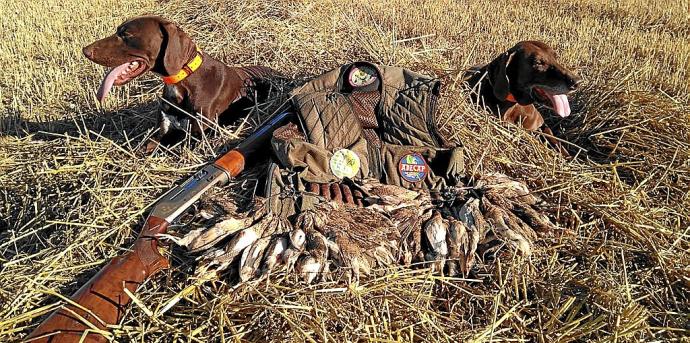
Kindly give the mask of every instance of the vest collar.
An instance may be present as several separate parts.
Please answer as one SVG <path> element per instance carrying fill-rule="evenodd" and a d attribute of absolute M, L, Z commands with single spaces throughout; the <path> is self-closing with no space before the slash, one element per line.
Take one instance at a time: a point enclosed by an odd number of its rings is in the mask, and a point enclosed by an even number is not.
<path fill-rule="evenodd" d="M 163 82 L 166 84 L 174 84 L 178 83 L 186 78 L 198 69 L 201 65 L 203 61 L 201 50 L 197 47 L 195 56 L 187 63 L 184 65 L 180 71 L 173 75 L 162 77 Z"/>

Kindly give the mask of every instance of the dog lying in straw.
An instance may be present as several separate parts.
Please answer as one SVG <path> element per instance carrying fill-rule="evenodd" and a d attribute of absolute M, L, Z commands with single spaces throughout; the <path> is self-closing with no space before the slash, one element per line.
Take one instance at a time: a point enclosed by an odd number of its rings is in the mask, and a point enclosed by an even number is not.
<path fill-rule="evenodd" d="M 534 103 L 546 103 L 559 117 L 567 117 L 571 114 L 571 110 L 567 95 L 575 91 L 582 80 L 579 77 L 558 62 L 555 51 L 545 43 L 537 41 L 523 41 L 501 54 L 488 64 L 469 71 L 465 78 L 472 91 L 473 102 L 485 106 L 504 121 L 521 126 L 526 129 L 533 131 L 540 130 L 547 134 L 548 141 L 560 152 L 566 156 L 570 155 L 567 151 L 553 135 L 552 131 L 545 123 L 540 111 L 535 107 Z"/>
<path fill-rule="evenodd" d="M 229 122 L 240 117 L 246 109 L 266 95 L 268 86 L 263 82 L 277 75 L 274 70 L 263 66 L 229 67 L 205 53 L 192 41 L 188 35 L 172 22 L 157 16 L 144 16 L 134 18 L 123 23 L 117 28 L 116 33 L 84 47 L 83 52 L 86 57 L 96 63 L 111 68 L 104 77 L 97 92 L 97 98 L 102 102 L 114 85 L 118 86 L 126 84 L 146 72 L 151 71 L 161 76 L 165 86 L 163 92 L 158 123 L 158 132 L 145 147 L 145 152 L 150 153 L 161 143 L 168 145 L 181 141 L 189 131 L 196 137 L 201 137 L 206 129 L 218 123 L 220 119 Z"/>

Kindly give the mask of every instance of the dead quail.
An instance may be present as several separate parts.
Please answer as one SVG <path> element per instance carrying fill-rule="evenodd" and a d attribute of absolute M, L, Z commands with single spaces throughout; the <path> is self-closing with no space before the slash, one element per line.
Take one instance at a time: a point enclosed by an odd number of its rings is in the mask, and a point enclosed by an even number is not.
<path fill-rule="evenodd" d="M 191 231 L 181 238 L 177 238 L 173 236 L 164 234 L 158 236 L 172 240 L 175 244 L 186 247 L 191 252 L 196 252 L 208 249 L 210 248 L 226 237 L 248 226 L 252 222 L 251 218 L 229 218 L 215 224 L 210 228 L 202 228 Z"/>
<path fill-rule="evenodd" d="M 437 271 L 442 269 L 442 267 L 445 263 L 445 259 L 448 254 L 448 247 L 446 237 L 447 237 L 448 223 L 438 211 L 434 211 L 430 219 L 425 223 L 423 228 L 425 241 L 428 248 L 425 254 L 425 260 L 429 262 L 433 262 L 431 265 L 432 269 Z"/>
<path fill-rule="evenodd" d="M 220 271 L 225 270 L 242 251 L 253 243 L 258 239 L 258 236 L 252 228 L 247 228 L 236 233 L 226 246 L 223 251 L 212 258 L 212 260 L 207 262 L 208 264 L 217 266 L 216 270 Z"/>
<path fill-rule="evenodd" d="M 533 205 L 539 203 L 541 200 L 529 191 L 528 187 L 523 183 L 510 178 L 507 175 L 499 173 L 489 173 L 489 174 L 478 176 L 474 188 L 479 190 L 484 194 L 493 197 L 497 196 L 502 198 L 511 199 L 515 201 L 519 201 L 526 204 Z"/>
<path fill-rule="evenodd" d="M 408 265 L 414 262 L 419 262 L 423 259 L 422 244 L 422 230 L 423 224 L 431 217 L 432 211 L 427 209 L 421 208 L 417 206 L 407 206 L 392 211 L 391 216 L 391 220 L 398 229 L 400 236 L 398 252 L 398 261 L 404 265 Z"/>
<path fill-rule="evenodd" d="M 448 260 L 447 264 L 448 270 L 448 275 L 453 276 L 460 275 L 462 270 L 460 263 L 465 259 L 460 259 L 467 254 L 469 247 L 469 237 L 467 228 L 463 222 L 450 217 L 449 221 L 447 243 L 448 241 Z"/>
<path fill-rule="evenodd" d="M 512 202 L 513 208 L 513 213 L 521 219 L 537 232 L 543 234 L 549 234 L 553 232 L 559 228 L 551 222 L 547 216 L 539 212 L 533 208 L 528 204 L 523 203 L 516 201 Z"/>
<path fill-rule="evenodd" d="M 244 282 L 255 276 L 257 270 L 262 260 L 263 254 L 271 239 L 270 235 L 254 241 L 249 247 L 245 248 L 240 259 L 239 268 L 239 272 L 240 280 Z"/>
<path fill-rule="evenodd" d="M 323 202 L 315 206 L 315 208 L 304 211 L 298 216 L 295 222 L 295 228 L 301 231 L 293 231 L 296 235 L 295 240 L 300 239 L 299 232 L 304 233 L 304 252 L 297 259 L 295 265 L 295 270 L 308 282 L 314 280 L 324 269 L 328 255 L 328 245 L 324 236 L 316 229 L 323 226 L 331 212 L 337 205 L 335 202 Z M 294 254 L 291 258 L 295 258 Z"/>
<path fill-rule="evenodd" d="M 464 275 L 468 275 L 469 272 L 474 265 L 479 242 L 483 239 L 489 230 L 489 226 L 482 214 L 479 207 L 480 202 L 479 199 L 471 198 L 458 210 L 454 211 L 456 218 L 464 224 L 467 230 L 467 235 L 468 239 L 465 253 L 460 256 L 460 264 L 461 270 Z"/>
<path fill-rule="evenodd" d="M 216 194 L 210 194 L 200 199 L 200 200 L 197 206 L 197 214 L 203 218 L 208 220 L 222 216 L 232 215 L 233 214 L 238 213 L 238 209 L 232 198 L 220 196 Z"/>
<path fill-rule="evenodd" d="M 325 268 L 328 256 L 328 244 L 325 237 L 320 233 L 310 229 L 306 234 L 305 251 L 298 259 L 295 265 L 296 271 L 310 284 L 315 278 L 323 273 Z"/>
<path fill-rule="evenodd" d="M 528 232 L 518 223 L 506 211 L 484 200 L 483 205 L 485 209 L 484 215 L 488 222 L 492 227 L 495 237 L 506 243 L 526 256 L 530 255 L 532 251 L 532 242 L 534 238 L 534 233 L 530 228 Z"/>
<path fill-rule="evenodd" d="M 288 273 L 292 271 L 293 267 L 300 255 L 303 250 L 306 239 L 306 233 L 301 229 L 297 228 L 289 233 L 289 244 L 286 250 L 283 254 L 283 262 L 285 263 Z"/>
<path fill-rule="evenodd" d="M 267 215 L 254 222 L 254 224 L 247 228 L 242 230 L 235 234 L 225 247 L 225 252 L 213 262 L 223 267 L 217 269 L 222 270 L 227 268 L 237 256 L 243 252 L 243 250 L 252 244 L 257 240 L 262 237 L 268 232 L 270 233 L 272 229 L 268 226 L 272 224 L 271 218 L 273 217 Z"/>
<path fill-rule="evenodd" d="M 379 209 L 385 212 L 389 212 L 401 207 L 417 204 L 416 200 L 420 197 L 420 193 L 416 191 L 392 185 L 382 184 L 378 180 L 368 179 L 361 183 L 361 187 L 369 196 L 369 201 L 376 204 L 370 208 Z"/>
<path fill-rule="evenodd" d="M 295 263 L 295 269 L 298 274 L 302 276 L 302 277 L 307 283 L 311 283 L 319 274 L 322 268 L 322 263 L 317 261 L 314 257 L 308 254 L 304 254 L 299 257 Z"/>
<path fill-rule="evenodd" d="M 283 260 L 283 255 L 287 250 L 289 246 L 290 242 L 287 234 L 282 234 L 273 236 L 265 252 L 263 262 L 262 268 L 262 272 L 269 272 L 273 270 L 276 265 L 280 264 Z"/>

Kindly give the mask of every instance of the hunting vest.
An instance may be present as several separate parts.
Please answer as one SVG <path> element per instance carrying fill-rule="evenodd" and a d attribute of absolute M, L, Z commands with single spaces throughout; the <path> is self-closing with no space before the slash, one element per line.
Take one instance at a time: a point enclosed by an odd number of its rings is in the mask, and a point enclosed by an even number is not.
<path fill-rule="evenodd" d="M 463 162 L 462 147 L 448 148 L 439 133 L 435 121 L 436 104 L 441 85 L 439 80 L 402 68 L 376 65 L 364 61 L 344 65 L 319 76 L 291 92 L 292 104 L 298 118 L 297 122 L 276 130 L 272 139 L 272 146 L 282 169 L 292 171 L 296 178 L 295 182 L 326 183 L 340 182 L 345 178 L 356 180 L 374 177 L 384 183 L 410 188 L 423 188 L 440 191 L 446 186 L 453 186 L 463 173 Z M 283 180 L 273 186 L 284 187 Z"/>

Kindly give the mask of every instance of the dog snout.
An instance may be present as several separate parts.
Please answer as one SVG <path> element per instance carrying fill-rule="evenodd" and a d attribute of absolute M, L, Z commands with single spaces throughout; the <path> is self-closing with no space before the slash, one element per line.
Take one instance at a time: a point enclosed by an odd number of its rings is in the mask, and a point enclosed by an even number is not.
<path fill-rule="evenodd" d="M 579 77 L 575 75 L 571 75 L 566 79 L 568 80 L 567 84 L 569 89 L 574 91 L 574 90 L 578 89 L 582 81 L 583 80 Z"/>
<path fill-rule="evenodd" d="M 89 59 L 93 59 L 93 49 L 92 45 L 90 45 L 83 48 L 82 51 L 85 57 L 86 57 Z"/>

